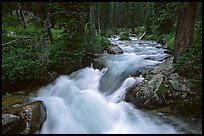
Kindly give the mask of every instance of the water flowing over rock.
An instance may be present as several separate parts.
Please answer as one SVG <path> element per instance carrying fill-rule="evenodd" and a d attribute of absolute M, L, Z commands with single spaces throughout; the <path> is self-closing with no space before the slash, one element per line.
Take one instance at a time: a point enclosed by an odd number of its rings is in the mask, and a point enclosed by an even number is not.
<path fill-rule="evenodd" d="M 123 52 L 123 50 L 118 46 L 116 45 L 112 46 L 114 45 L 110 46 L 107 50 L 107 53 L 114 54 L 122 54 Z"/>
<path fill-rule="evenodd" d="M 173 57 L 170 57 L 160 64 L 150 71 L 149 72 L 143 81 L 137 85 L 128 88 L 125 96 L 125 100 L 128 102 L 132 102 L 133 103 L 139 108 L 154 109 L 158 109 L 154 111 L 159 111 L 171 113 L 176 114 L 189 115 L 190 112 L 192 116 L 200 117 L 196 110 L 195 114 L 189 110 L 189 106 L 186 104 L 189 103 L 195 103 L 193 105 L 191 104 L 191 106 L 195 105 L 201 106 L 199 104 L 195 104 L 200 99 L 198 97 L 200 94 L 193 91 L 192 86 L 189 79 L 185 79 L 185 78 L 180 76 L 176 73 L 173 72 L 175 72 L 173 66 Z M 196 101 L 191 98 L 187 97 L 189 96 L 192 97 L 196 97 Z"/>
<path fill-rule="evenodd" d="M 136 40 L 122 41 L 118 39 L 118 36 L 113 36 L 109 39 L 112 47 L 120 47 L 124 53 L 120 54 L 115 54 L 103 53 L 90 67 L 83 68 L 68 75 L 61 75 L 52 83 L 39 89 L 33 100 L 42 100 L 46 107 L 47 116 L 41 128 L 35 133 L 44 134 L 80 134 L 117 134 L 126 133 L 135 134 L 168 133 L 172 134 L 177 133 L 202 133 L 201 129 L 202 129 L 201 123 L 196 121 L 190 123 L 180 117 L 157 113 L 150 110 L 142 110 L 127 102 L 124 99 L 126 93 L 126 89 L 130 87 L 133 91 L 138 84 L 145 82 L 150 86 L 140 86 L 145 90 L 145 94 L 139 91 L 141 102 L 146 98 L 146 106 L 152 108 L 152 103 L 156 103 L 164 106 L 169 100 L 167 96 L 173 91 L 176 99 L 181 97 L 180 93 L 183 93 L 181 99 L 185 98 L 191 95 L 188 91 L 184 92 L 183 91 L 179 92 L 171 87 L 171 83 L 167 80 L 169 76 L 173 74 L 173 67 L 170 62 L 172 58 L 167 58 L 168 61 L 164 61 L 168 55 L 163 52 L 166 51 L 162 48 L 154 48 L 158 43 L 154 41 Z M 34 118 L 27 112 L 21 108 L 22 112 L 20 112 L 19 117 L 22 117 L 23 121 L 29 118 Z M 24 130 L 28 133 L 33 128 L 29 129 L 32 123 L 28 123 Z M 164 91 L 164 89 L 169 87 L 173 90 Z M 175 89 L 176 83 L 172 83 Z M 167 71 L 162 71 L 164 67 Z M 21 115 L 25 113 L 28 116 Z M 170 79 L 174 80 L 175 76 Z M 43 121 L 35 121 L 39 123 Z M 141 105 L 145 105 L 142 102 Z M 29 109 L 29 106 L 25 109 Z M 194 129 L 196 126 L 197 130 Z"/>

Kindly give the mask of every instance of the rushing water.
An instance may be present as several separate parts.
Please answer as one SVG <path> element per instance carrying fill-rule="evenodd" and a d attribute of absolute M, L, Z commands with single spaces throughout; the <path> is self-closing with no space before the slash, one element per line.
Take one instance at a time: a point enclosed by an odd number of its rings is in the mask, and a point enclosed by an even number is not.
<path fill-rule="evenodd" d="M 127 88 L 133 84 L 141 82 L 144 78 L 141 76 L 135 77 L 131 76 L 138 70 L 150 69 L 164 60 L 167 55 L 164 53 L 164 49 L 154 47 L 159 44 L 152 41 L 142 41 L 138 40 L 126 41 L 122 41 L 115 39 L 110 39 L 112 43 L 117 44 L 125 53 L 115 55 L 107 54 L 103 54 L 101 58 L 99 58 L 97 62 L 104 63 L 105 67 L 101 70 L 92 68 L 92 66 L 81 69 L 69 75 L 62 75 L 53 83 L 40 89 L 37 95 L 34 99 L 42 100 L 46 107 L 47 113 L 47 117 L 41 129 L 38 133 L 46 134 L 73 133 L 97 134 L 114 133 L 140 133 L 144 134 L 153 133 L 202 133 L 202 126 L 200 121 L 189 119 L 185 119 L 181 117 L 169 116 L 164 114 L 147 111 L 143 111 L 138 109 L 129 103 L 123 101 L 125 90 Z"/>

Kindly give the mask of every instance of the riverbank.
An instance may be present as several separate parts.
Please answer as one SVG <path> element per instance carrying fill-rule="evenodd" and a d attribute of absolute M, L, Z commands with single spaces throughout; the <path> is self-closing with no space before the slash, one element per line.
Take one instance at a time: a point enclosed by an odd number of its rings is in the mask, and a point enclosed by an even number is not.
<path fill-rule="evenodd" d="M 133 103 L 137 108 L 142 109 L 148 109 L 153 111 L 158 112 L 168 113 L 174 115 L 180 115 L 188 117 L 202 118 L 202 90 L 200 86 L 196 86 L 192 83 L 192 79 L 186 78 L 181 76 L 177 73 L 176 73 L 173 62 L 173 56 L 169 57 L 171 58 L 168 58 L 162 63 L 157 66 L 152 70 L 147 72 L 146 70 L 145 75 L 145 76 L 143 81 L 138 84 L 127 89 L 127 91 L 125 97 L 125 101 Z M 141 74 L 144 75 L 144 73 Z"/>

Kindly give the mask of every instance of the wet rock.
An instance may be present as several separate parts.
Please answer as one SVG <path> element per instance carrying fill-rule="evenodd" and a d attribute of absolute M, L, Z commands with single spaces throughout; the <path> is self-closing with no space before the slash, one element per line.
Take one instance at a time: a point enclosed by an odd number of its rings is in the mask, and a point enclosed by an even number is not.
<path fill-rule="evenodd" d="M 130 34 L 131 37 L 139 37 L 135 34 Z"/>
<path fill-rule="evenodd" d="M 105 62 L 101 59 L 95 59 L 93 63 L 93 67 L 97 69 L 101 69 L 100 70 L 105 67 L 106 67 L 105 64 Z"/>
<path fill-rule="evenodd" d="M 158 74 L 158 73 L 162 74 L 166 76 L 172 74 L 174 70 L 173 63 L 173 57 L 172 56 L 168 58 L 164 61 L 164 62 L 158 65 L 151 71 L 150 70 L 150 74 Z"/>
<path fill-rule="evenodd" d="M 115 46 L 113 47 L 118 46 L 116 43 L 112 43 L 111 41 L 110 46 Z"/>
<path fill-rule="evenodd" d="M 7 36 L 11 37 L 16 38 L 17 36 L 15 31 L 9 31 L 7 35 Z"/>
<path fill-rule="evenodd" d="M 173 51 L 169 49 L 165 48 L 163 48 L 167 50 L 164 51 L 164 53 L 169 54 L 173 54 Z"/>
<path fill-rule="evenodd" d="M 154 47 L 157 48 L 162 48 L 162 45 L 160 44 L 158 44 Z"/>
<path fill-rule="evenodd" d="M 152 109 L 159 106 L 163 106 L 164 102 L 157 94 L 157 90 L 159 89 L 161 82 L 162 84 L 163 79 L 163 75 L 162 74 L 158 74 L 154 76 L 149 80 L 145 80 L 137 85 L 136 86 L 133 90 L 127 90 L 127 92 L 125 96 L 125 100 L 128 102 L 132 102 L 139 108 L 145 108 Z"/>
<path fill-rule="evenodd" d="M 118 46 L 111 46 L 107 49 L 107 53 L 112 54 L 122 54 L 123 52 L 123 50 Z"/>
<path fill-rule="evenodd" d="M 13 132 L 15 128 L 18 124 L 20 120 L 20 117 L 12 114 L 10 114 L 6 113 L 8 114 L 2 114 L 2 134 L 6 134 L 11 133 Z"/>
<path fill-rule="evenodd" d="M 111 38 L 111 40 L 119 40 L 120 38 L 120 37 L 116 35 L 112 35 Z"/>
<path fill-rule="evenodd" d="M 147 73 L 147 75 L 143 81 L 128 88 L 125 95 L 124 99 L 125 101 L 133 103 L 137 108 L 142 108 L 154 110 L 162 112 L 166 112 L 174 114 L 189 115 L 196 117 L 201 117 L 201 102 L 202 102 L 200 93 L 195 91 L 195 89 L 192 89 L 192 86 L 189 79 L 182 77 L 176 73 L 174 73 L 173 61 L 173 57 L 171 57 L 167 59 L 162 63 L 158 65 L 152 70 Z M 192 109 L 196 109 L 194 111 L 190 110 Z"/>
<path fill-rule="evenodd" d="M 24 134 L 32 134 L 41 128 L 42 125 L 46 118 L 46 110 L 44 105 L 42 101 L 37 101 L 17 108 L 16 110 L 19 116 L 24 120 L 25 124 L 25 128 L 23 132 L 20 133 Z"/>
<path fill-rule="evenodd" d="M 42 101 L 37 101 L 18 107 L 16 107 L 16 110 L 15 115 L 13 114 L 8 113 L 2 114 L 2 129 L 4 134 L 32 134 L 41 128 L 42 125 L 46 118 L 46 110 L 44 105 Z"/>
<path fill-rule="evenodd" d="M 178 75 L 178 73 L 175 73 L 171 75 L 168 80 L 169 81 L 172 88 L 179 91 L 188 92 L 191 94 L 195 93 L 189 88 L 191 88 L 190 81 L 189 81 L 186 79 Z"/>

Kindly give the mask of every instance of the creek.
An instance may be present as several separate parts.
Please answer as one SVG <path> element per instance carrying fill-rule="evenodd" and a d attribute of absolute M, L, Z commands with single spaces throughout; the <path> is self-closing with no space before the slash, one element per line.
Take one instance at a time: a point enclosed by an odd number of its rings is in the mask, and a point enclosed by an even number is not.
<path fill-rule="evenodd" d="M 129 87 L 134 84 L 141 82 L 144 78 L 142 75 L 134 76 L 136 71 L 152 69 L 157 65 L 163 62 L 168 55 L 164 53 L 165 49 L 155 47 L 160 45 L 158 42 L 152 41 L 139 40 L 132 38 L 132 41 L 122 41 L 115 38 L 109 38 L 110 42 L 117 45 L 125 52 L 121 54 L 109 54 L 105 53 L 101 55 L 101 57 L 97 59 L 95 64 L 85 68 L 76 71 L 69 75 L 61 75 L 52 83 L 39 89 L 36 97 L 32 97 L 32 100 L 42 100 L 46 107 L 47 117 L 41 129 L 36 134 L 65 134 L 69 133 L 86 134 L 105 134 L 109 133 L 116 134 L 126 134 L 130 133 L 143 134 L 159 134 L 192 133 L 202 133 L 202 121 L 192 118 L 187 118 L 180 116 L 175 116 L 139 109 L 130 103 L 123 101 L 125 91 Z M 97 65 L 102 64 L 105 66 L 101 69 L 97 69 Z"/>

